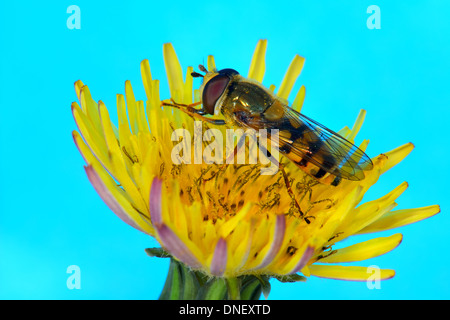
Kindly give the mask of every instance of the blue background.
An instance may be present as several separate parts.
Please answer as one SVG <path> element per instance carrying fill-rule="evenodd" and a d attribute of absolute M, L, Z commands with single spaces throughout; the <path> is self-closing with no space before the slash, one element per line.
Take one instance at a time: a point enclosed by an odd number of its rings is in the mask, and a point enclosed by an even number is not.
<path fill-rule="evenodd" d="M 161 80 L 161 97 L 169 98 L 162 54 L 162 43 L 172 42 L 184 68 L 204 62 L 209 54 L 214 54 L 218 67 L 233 67 L 246 75 L 257 40 L 268 39 L 266 76 L 264 84 L 279 84 L 295 53 L 306 57 L 305 67 L 292 92 L 306 85 L 305 114 L 336 130 L 346 125 L 351 126 L 361 108 L 367 109 L 367 118 L 357 140 L 371 139 L 367 154 L 373 157 L 410 141 L 417 147 L 406 160 L 383 176 L 364 200 L 376 199 L 406 180 L 411 186 L 398 200 L 399 209 L 441 204 L 442 213 L 419 223 L 381 234 L 404 233 L 403 242 L 397 249 L 383 256 L 360 263 L 395 269 L 397 273 L 392 280 L 381 282 L 381 290 L 369 290 L 366 284 L 322 279 L 311 277 L 307 283 L 280 284 L 273 279 L 270 299 L 450 299 L 447 245 L 448 238 L 449 172 L 448 124 L 450 102 L 449 85 L 450 29 L 448 19 L 450 5 L 449 1 L 416 1 L 407 3 L 387 1 L 321 1 L 310 5 L 305 1 L 229 1 L 223 2 L 205 1 L 192 4 L 187 1 L 153 2 L 126 1 L 122 4 L 76 0 L 72 1 L 2 3 L 0 13 L 0 166 L 2 180 L 0 186 L 0 299 L 156 299 L 162 289 L 169 261 L 147 257 L 143 248 L 158 246 L 154 240 L 124 224 L 107 208 L 89 183 L 82 167 L 84 163 L 72 140 L 71 131 L 76 128 L 70 109 L 71 102 L 77 100 L 72 84 L 79 79 L 89 86 L 95 100 L 103 100 L 115 116 L 115 93 L 124 93 L 124 81 L 130 79 L 138 99 L 145 97 L 140 75 L 140 60 L 149 59 L 153 77 Z M 367 6 L 377 4 L 381 10 L 381 30 L 369 30 L 366 25 Z M 77 4 L 81 10 L 81 30 L 69 30 L 66 25 L 68 6 Z M 77 264 L 81 270 L 81 290 L 68 290 L 66 268 Z M 344 245 L 354 243 L 351 238 Z"/>

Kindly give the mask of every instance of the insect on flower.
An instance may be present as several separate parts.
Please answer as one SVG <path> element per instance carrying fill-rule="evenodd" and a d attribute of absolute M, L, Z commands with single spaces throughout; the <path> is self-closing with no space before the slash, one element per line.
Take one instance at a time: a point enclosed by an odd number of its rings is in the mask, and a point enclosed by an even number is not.
<path fill-rule="evenodd" d="M 205 75 L 195 72 L 190 75 L 194 77 L 203 77 L 203 82 L 200 89 L 202 98 L 200 102 L 188 105 L 178 104 L 172 100 L 172 103 L 163 102 L 163 105 L 176 107 L 194 117 L 216 125 L 228 125 L 239 128 L 262 129 L 279 129 L 279 141 L 278 150 L 301 169 L 321 183 L 337 186 L 342 178 L 356 181 L 364 179 L 364 171 L 373 169 L 373 165 L 371 160 L 363 151 L 341 136 L 310 118 L 290 108 L 287 101 L 277 96 L 257 81 L 243 77 L 236 70 L 227 68 L 217 71 L 210 72 L 201 64 L 199 68 Z M 223 114 L 224 120 L 205 117 L 206 114 L 211 115 Z M 289 190 L 289 182 L 281 164 L 279 164 L 284 176 Z M 201 109 L 193 108 L 201 104 Z"/>
<path fill-rule="evenodd" d="M 86 162 L 86 173 L 95 190 L 112 211 L 127 224 L 155 238 L 162 246 L 149 251 L 165 257 L 167 252 L 175 267 L 170 269 L 165 288 L 170 288 L 174 278 L 183 280 L 171 291 L 164 290 L 163 295 L 181 299 L 217 296 L 208 290 L 215 288 L 222 292 L 225 284 L 229 292 L 241 292 L 241 299 L 254 297 L 254 281 L 261 284 L 272 277 L 286 281 L 295 280 L 299 272 L 307 276 L 356 281 L 368 281 L 367 266 L 345 266 L 340 263 L 364 261 L 386 253 L 397 247 L 403 238 L 399 233 L 337 248 L 344 240 L 357 235 L 390 230 L 428 218 L 441 211 L 438 205 L 408 209 L 394 210 L 400 196 L 408 187 L 406 181 L 377 199 L 363 203 L 363 197 L 382 175 L 402 161 L 415 147 L 409 143 L 372 158 L 374 168 L 364 153 L 332 132 L 291 110 L 301 110 L 305 91 L 301 88 L 290 106 L 286 100 L 303 66 L 303 57 L 295 56 L 275 96 L 261 85 L 265 70 L 266 40 L 259 40 L 250 67 L 247 80 L 230 70 L 216 71 L 213 56 L 208 57 L 208 69 L 214 72 L 199 71 L 204 81 L 200 90 L 193 90 L 192 68 L 188 67 L 188 77 L 183 80 L 183 70 L 172 45 L 168 43 L 163 46 L 164 59 L 171 95 L 177 103 L 162 102 L 170 107 L 161 107 L 159 80 L 152 78 L 148 59 L 141 62 L 141 71 L 147 101 L 136 100 L 130 81 L 125 81 L 125 95 L 117 94 L 118 123 L 114 123 L 105 104 L 94 100 L 88 87 L 80 80 L 74 84 L 80 104 L 72 103 L 72 113 L 79 129 L 73 132 L 74 141 Z M 260 168 L 265 164 L 212 166 L 207 161 L 188 166 L 170 163 L 174 142 L 172 136 L 175 127 L 182 127 L 191 133 L 202 132 L 201 151 L 211 145 L 206 143 L 221 135 L 207 136 L 196 127 L 197 119 L 217 125 L 214 132 L 229 133 L 228 129 L 269 128 L 274 138 L 276 128 L 285 139 L 278 143 L 286 156 L 280 159 L 282 170 L 272 175 L 259 174 Z M 305 157 L 308 167 L 324 161 L 325 150 L 335 161 L 335 170 L 325 164 L 331 183 L 319 183 L 326 178 L 311 178 L 322 168 L 318 165 L 313 172 L 295 164 Z M 361 112 L 352 129 L 344 129 L 342 135 L 352 142 L 362 124 L 365 112 Z M 380 280 L 392 278 L 396 271 L 382 268 L 377 275 Z M 322 144 L 307 158 L 311 142 L 317 140 Z M 286 170 L 292 193 L 284 186 L 282 172 Z M 190 143 L 182 137 L 186 154 L 197 140 Z M 343 179 L 336 187 L 331 184 L 337 176 Z M 249 144 L 245 151 L 255 150 L 258 146 Z M 298 213 L 296 204 L 301 204 L 303 212 Z M 173 112 L 175 107 L 185 112 Z M 276 158 L 275 150 L 268 148 Z"/>

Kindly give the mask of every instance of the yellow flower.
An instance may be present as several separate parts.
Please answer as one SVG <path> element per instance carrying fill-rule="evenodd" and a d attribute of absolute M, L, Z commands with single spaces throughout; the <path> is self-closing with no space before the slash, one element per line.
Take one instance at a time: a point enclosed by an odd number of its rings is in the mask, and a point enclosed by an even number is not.
<path fill-rule="evenodd" d="M 141 72 L 146 95 L 146 101 L 136 100 L 130 82 L 125 81 L 125 96 L 117 94 L 118 125 L 114 125 L 104 104 L 93 100 L 88 88 L 79 80 L 74 85 L 81 107 L 75 101 L 71 106 L 79 131 L 72 132 L 75 142 L 87 164 L 85 168 L 88 178 L 100 196 L 113 212 L 129 225 L 156 238 L 168 253 L 194 270 L 198 270 L 210 275 L 230 278 L 245 275 L 283 276 L 300 272 L 307 276 L 366 281 L 369 275 L 366 267 L 342 266 L 337 264 L 369 259 L 393 250 L 403 239 L 399 233 L 386 237 L 380 237 L 344 248 L 334 249 L 335 244 L 350 236 L 387 230 L 422 220 L 440 212 L 437 205 L 420 208 L 393 211 L 397 199 L 408 187 L 406 181 L 379 199 L 360 204 L 365 193 L 381 175 L 404 159 L 413 149 L 413 144 L 409 143 L 372 159 L 374 166 L 361 181 L 343 181 L 336 187 L 319 183 L 286 159 L 282 158 L 296 199 L 308 217 L 302 218 L 295 209 L 295 203 L 289 194 L 281 172 L 274 175 L 260 175 L 260 165 L 244 165 L 172 164 L 171 153 L 175 143 L 171 138 L 175 128 L 185 128 L 194 133 L 194 120 L 179 110 L 161 106 L 158 80 L 153 80 L 148 60 L 141 62 Z M 190 104 L 200 100 L 199 90 L 193 90 L 192 67 L 188 67 L 184 73 L 171 44 L 164 44 L 164 58 L 171 96 L 177 103 Z M 275 93 L 286 100 L 303 66 L 304 59 L 297 55 L 293 60 L 280 87 Z M 262 82 L 265 70 L 266 39 L 258 43 L 251 64 L 248 77 Z M 366 114 L 362 110 L 352 129 L 345 127 L 339 133 L 353 142 Z M 301 87 L 291 106 L 300 112 L 306 91 Z M 380 279 L 392 278 L 394 270 L 382 269 Z M 202 134 L 213 127 L 224 132 L 225 128 L 204 123 Z M 216 69 L 214 60 L 211 55 L 208 59 L 208 70 Z M 364 141 L 359 148 L 366 150 L 368 141 Z"/>

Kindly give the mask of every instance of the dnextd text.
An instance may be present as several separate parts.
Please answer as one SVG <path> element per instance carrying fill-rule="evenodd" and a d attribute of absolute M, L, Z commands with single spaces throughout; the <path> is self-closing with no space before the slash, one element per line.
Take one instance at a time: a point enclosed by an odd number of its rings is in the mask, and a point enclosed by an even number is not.
<path fill-rule="evenodd" d="M 245 315 L 254 314 L 269 314 L 270 312 L 270 306 L 266 305 L 224 305 L 223 314 L 241 314 Z"/>

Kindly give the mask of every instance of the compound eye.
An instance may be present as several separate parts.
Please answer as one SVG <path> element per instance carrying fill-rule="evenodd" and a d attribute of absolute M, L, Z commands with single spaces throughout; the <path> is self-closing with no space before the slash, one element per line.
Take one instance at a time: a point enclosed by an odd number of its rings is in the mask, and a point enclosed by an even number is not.
<path fill-rule="evenodd" d="M 221 96 L 225 90 L 230 80 L 230 79 L 227 75 L 223 75 L 219 74 L 207 82 L 203 90 L 202 103 L 204 108 L 209 114 L 213 115 L 216 102 Z"/>
<path fill-rule="evenodd" d="M 219 75 L 226 75 L 232 77 L 230 76 L 238 75 L 239 73 L 239 72 L 235 70 L 230 68 L 225 68 L 227 69 L 223 69 L 219 71 L 218 70 Z"/>

